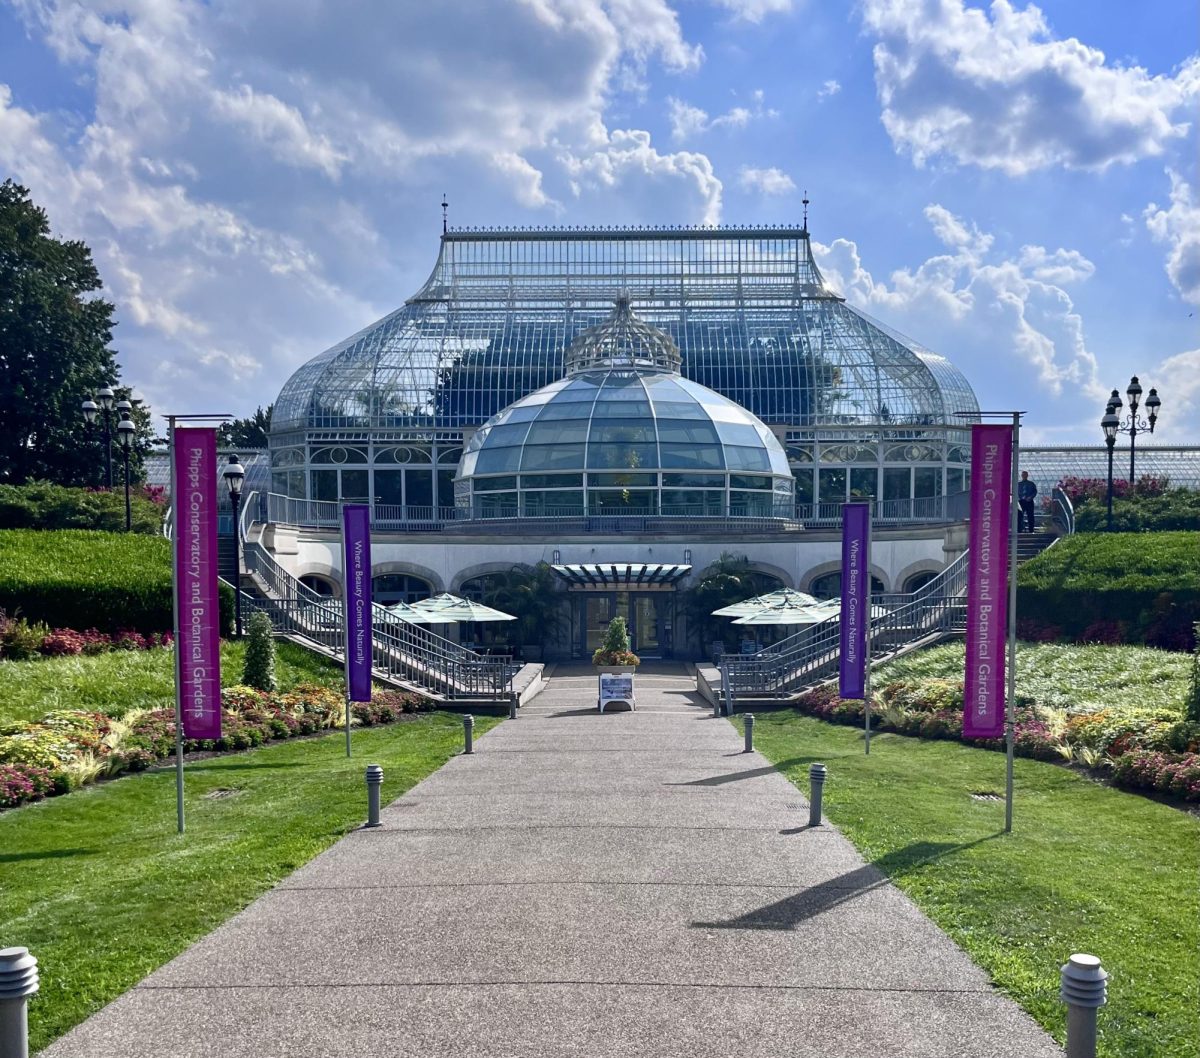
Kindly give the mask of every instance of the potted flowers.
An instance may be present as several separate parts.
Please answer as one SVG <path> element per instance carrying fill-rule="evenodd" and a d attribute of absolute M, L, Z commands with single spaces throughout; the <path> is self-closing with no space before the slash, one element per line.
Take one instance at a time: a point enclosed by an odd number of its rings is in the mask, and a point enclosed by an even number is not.
<path fill-rule="evenodd" d="M 632 710 L 635 704 L 633 684 L 633 674 L 641 660 L 631 651 L 628 631 L 623 617 L 616 617 L 610 623 L 603 642 L 593 655 L 593 665 L 598 669 L 598 709 L 602 714 L 609 705 L 620 706 Z"/>

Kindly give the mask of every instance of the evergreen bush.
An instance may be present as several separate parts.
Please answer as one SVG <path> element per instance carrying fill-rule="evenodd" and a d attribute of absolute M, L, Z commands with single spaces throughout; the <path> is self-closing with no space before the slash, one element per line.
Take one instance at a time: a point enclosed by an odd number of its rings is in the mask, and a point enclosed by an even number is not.
<path fill-rule="evenodd" d="M 1188 692 L 1185 701 L 1185 716 L 1188 721 L 1200 723 L 1200 620 L 1193 627 L 1195 643 L 1192 659 Z"/>
<path fill-rule="evenodd" d="M 594 653 L 592 660 L 594 665 L 623 666 L 637 666 L 641 659 L 631 651 L 631 644 L 625 619 L 619 615 L 611 620 L 601 645 Z"/>
<path fill-rule="evenodd" d="M 265 613 L 257 612 L 250 616 L 247 626 L 248 635 L 243 674 L 243 684 L 265 692 L 270 692 L 276 690 L 275 659 L 275 647 L 270 619 Z"/>

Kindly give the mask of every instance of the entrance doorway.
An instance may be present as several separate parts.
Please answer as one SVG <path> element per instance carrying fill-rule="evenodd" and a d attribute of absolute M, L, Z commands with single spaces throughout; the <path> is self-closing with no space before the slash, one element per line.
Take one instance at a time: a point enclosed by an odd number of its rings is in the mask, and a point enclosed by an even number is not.
<path fill-rule="evenodd" d="M 611 620 L 618 616 L 623 617 L 629 630 L 632 650 L 642 658 L 670 658 L 672 651 L 672 629 L 674 618 L 674 591 L 618 591 L 614 592 L 590 592 L 573 594 L 573 614 L 576 630 L 575 640 L 582 655 L 588 658 L 600 646 Z"/>

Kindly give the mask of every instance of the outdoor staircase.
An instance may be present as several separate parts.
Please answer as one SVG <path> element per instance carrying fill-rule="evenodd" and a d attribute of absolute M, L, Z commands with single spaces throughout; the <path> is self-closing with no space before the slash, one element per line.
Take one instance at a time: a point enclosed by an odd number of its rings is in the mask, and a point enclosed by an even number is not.
<path fill-rule="evenodd" d="M 1017 561 L 1020 565 L 1039 555 L 1055 543 L 1058 538 L 1055 534 L 1047 531 L 1040 530 L 1033 532 L 1023 532 L 1018 534 L 1017 545 Z"/>
<path fill-rule="evenodd" d="M 800 631 L 754 655 L 722 657 L 721 662 L 735 705 L 761 701 L 788 701 L 837 676 L 840 656 L 840 618 L 836 616 Z M 967 554 L 963 554 L 931 581 L 912 594 L 882 594 L 873 597 L 869 631 L 871 666 L 964 632 L 966 617 Z M 719 668 L 703 665 L 697 666 L 698 691 L 713 702 L 723 702 L 725 691 Z"/>

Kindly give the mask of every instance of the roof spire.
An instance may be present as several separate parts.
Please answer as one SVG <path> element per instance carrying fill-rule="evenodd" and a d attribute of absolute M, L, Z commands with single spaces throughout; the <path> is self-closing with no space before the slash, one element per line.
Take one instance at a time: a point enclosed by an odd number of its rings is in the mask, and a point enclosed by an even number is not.
<path fill-rule="evenodd" d="M 807 192 L 805 188 L 802 201 L 803 207 L 803 214 L 802 237 L 808 238 L 808 229 L 807 225 L 808 219 L 808 208 L 810 201 Z"/>
<path fill-rule="evenodd" d="M 448 230 L 448 207 L 449 205 L 445 193 L 443 193 L 441 205 L 443 216 L 443 234 L 446 234 Z"/>

